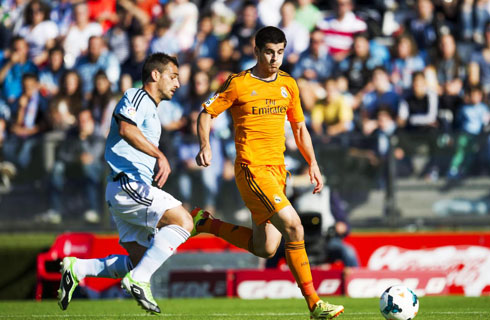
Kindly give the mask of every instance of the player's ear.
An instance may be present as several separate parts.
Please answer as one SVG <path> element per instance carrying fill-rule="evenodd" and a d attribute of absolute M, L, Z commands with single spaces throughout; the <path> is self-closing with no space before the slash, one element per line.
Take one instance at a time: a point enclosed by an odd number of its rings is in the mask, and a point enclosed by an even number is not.
<path fill-rule="evenodd" d="M 254 53 L 257 58 L 259 57 L 260 50 L 259 49 L 257 46 L 254 46 Z"/>
<path fill-rule="evenodd" d="M 158 81 L 161 75 L 161 74 L 157 69 L 153 69 L 151 72 L 151 77 L 153 82 L 154 82 Z"/>

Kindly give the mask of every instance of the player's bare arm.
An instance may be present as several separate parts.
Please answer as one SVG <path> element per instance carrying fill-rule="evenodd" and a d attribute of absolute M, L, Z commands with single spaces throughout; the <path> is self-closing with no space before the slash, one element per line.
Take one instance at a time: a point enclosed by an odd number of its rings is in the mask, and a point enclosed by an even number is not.
<path fill-rule="evenodd" d="M 157 169 L 156 174 L 154 180 L 160 188 L 164 185 L 171 171 L 170 164 L 165 156 L 158 148 L 145 138 L 141 131 L 134 125 L 128 122 L 124 121 L 120 121 L 119 126 L 119 133 L 121 137 L 133 147 L 140 151 L 145 153 L 157 159 Z"/>
<path fill-rule="evenodd" d="M 311 137 L 307 129 L 305 122 L 291 122 L 291 126 L 297 146 L 306 161 L 309 165 L 309 173 L 311 184 L 315 183 L 316 185 L 313 191 L 314 194 L 320 192 L 323 188 L 323 179 L 314 153 L 314 149 L 312 143 Z"/>
<path fill-rule="evenodd" d="M 209 139 L 211 127 L 212 118 L 210 114 L 203 110 L 199 115 L 197 123 L 197 129 L 199 142 L 200 146 L 200 150 L 196 157 L 196 163 L 200 166 L 206 167 L 211 164 L 212 156 L 212 152 Z"/>

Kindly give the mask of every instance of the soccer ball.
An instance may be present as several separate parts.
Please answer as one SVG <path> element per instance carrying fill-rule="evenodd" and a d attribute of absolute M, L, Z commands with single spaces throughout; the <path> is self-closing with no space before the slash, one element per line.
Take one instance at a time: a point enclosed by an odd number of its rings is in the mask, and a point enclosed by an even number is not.
<path fill-rule="evenodd" d="M 405 286 L 401 285 L 395 285 L 385 290 L 381 296 L 380 301 L 380 310 L 385 319 L 392 320 L 413 320 L 417 314 L 419 307 L 419 301 L 414 292 Z"/>

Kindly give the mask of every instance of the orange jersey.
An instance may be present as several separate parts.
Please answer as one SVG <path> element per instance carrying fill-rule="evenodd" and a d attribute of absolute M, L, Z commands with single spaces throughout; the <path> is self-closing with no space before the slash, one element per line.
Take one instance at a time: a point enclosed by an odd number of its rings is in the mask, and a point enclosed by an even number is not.
<path fill-rule="evenodd" d="M 203 104 L 204 109 L 214 118 L 224 111 L 230 109 L 235 129 L 235 143 L 237 154 L 236 162 L 254 165 L 273 165 L 284 164 L 285 138 L 285 124 L 286 114 L 289 122 L 304 122 L 304 117 L 300 102 L 299 90 L 295 80 L 287 72 L 279 71 L 275 80 L 265 81 L 253 76 L 250 69 L 231 75 L 213 97 Z"/>

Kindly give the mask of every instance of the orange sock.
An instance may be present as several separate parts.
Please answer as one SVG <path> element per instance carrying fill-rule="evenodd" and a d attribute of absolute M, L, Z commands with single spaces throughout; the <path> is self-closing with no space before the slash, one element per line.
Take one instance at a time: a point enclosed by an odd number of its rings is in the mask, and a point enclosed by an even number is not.
<path fill-rule="evenodd" d="M 252 236 L 252 229 L 246 227 L 240 226 L 224 222 L 218 219 L 206 219 L 203 224 L 197 227 L 197 231 L 201 232 L 210 233 L 225 240 L 230 243 L 240 248 L 250 251 L 250 247 L 249 247 Z"/>
<path fill-rule="evenodd" d="M 313 285 L 313 281 L 310 267 L 305 248 L 304 241 L 299 241 L 295 242 L 289 242 L 285 243 L 285 254 L 288 265 L 296 281 L 304 296 L 310 310 L 311 311 L 320 299 L 316 292 Z"/>

